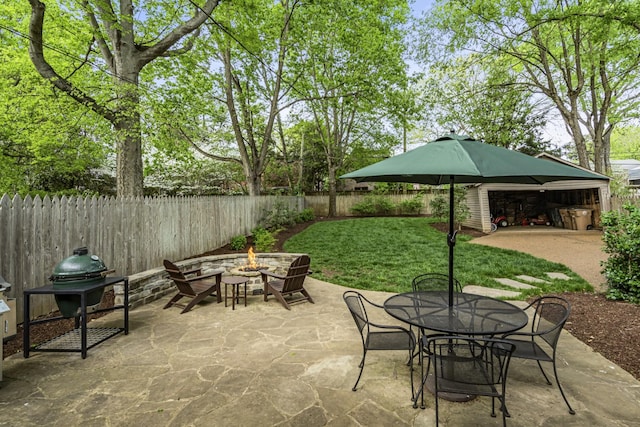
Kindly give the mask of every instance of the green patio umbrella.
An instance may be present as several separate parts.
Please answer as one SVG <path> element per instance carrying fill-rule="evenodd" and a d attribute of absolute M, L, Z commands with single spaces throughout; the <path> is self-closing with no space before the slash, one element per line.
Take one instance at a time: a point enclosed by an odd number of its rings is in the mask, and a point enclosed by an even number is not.
<path fill-rule="evenodd" d="M 469 137 L 451 133 L 410 151 L 397 155 L 340 177 L 354 179 L 359 182 L 403 182 L 435 185 L 450 184 L 450 193 L 449 232 L 447 238 L 449 249 L 449 302 L 453 301 L 453 274 L 455 241 L 454 220 L 454 183 L 506 183 L 543 184 L 547 182 L 563 180 L 607 180 L 605 176 L 565 165 L 558 162 L 540 159 L 518 152 L 480 142 Z"/>

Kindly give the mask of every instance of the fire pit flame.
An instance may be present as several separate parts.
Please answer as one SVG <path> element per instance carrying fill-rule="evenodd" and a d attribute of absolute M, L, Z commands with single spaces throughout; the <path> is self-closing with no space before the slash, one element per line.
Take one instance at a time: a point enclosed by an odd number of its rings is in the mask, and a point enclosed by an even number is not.
<path fill-rule="evenodd" d="M 257 269 L 258 266 L 256 262 L 256 257 L 252 246 L 251 246 L 248 251 L 248 265 L 249 269 Z"/>
<path fill-rule="evenodd" d="M 248 251 L 247 257 L 248 263 L 244 266 L 239 268 L 240 271 L 249 272 L 255 272 L 267 268 L 266 266 L 258 265 L 257 261 L 256 260 L 256 256 L 253 250 L 253 247 L 250 247 Z"/>

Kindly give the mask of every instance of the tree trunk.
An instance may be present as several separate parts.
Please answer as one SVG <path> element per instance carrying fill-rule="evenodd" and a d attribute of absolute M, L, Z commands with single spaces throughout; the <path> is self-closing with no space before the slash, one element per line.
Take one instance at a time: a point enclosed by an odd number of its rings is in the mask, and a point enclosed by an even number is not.
<path fill-rule="evenodd" d="M 328 217 L 334 217 L 337 215 L 337 211 L 336 207 L 337 203 L 336 175 L 336 168 L 330 165 L 329 164 L 328 173 L 329 195 L 329 202 Z"/>
<path fill-rule="evenodd" d="M 120 113 L 118 118 L 114 124 L 117 139 L 116 144 L 117 148 L 116 165 L 117 197 L 134 197 L 143 196 L 143 187 L 142 140 L 140 125 L 140 115 L 135 107 L 133 108 L 124 108 L 125 113 Z M 119 102 L 127 104 L 137 105 L 138 99 L 137 88 L 129 88 L 130 91 Z"/>

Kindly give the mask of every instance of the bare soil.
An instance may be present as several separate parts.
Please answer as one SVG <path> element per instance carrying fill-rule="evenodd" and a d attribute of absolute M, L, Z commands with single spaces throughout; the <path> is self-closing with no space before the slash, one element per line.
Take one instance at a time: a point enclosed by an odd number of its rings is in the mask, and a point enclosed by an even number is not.
<path fill-rule="evenodd" d="M 569 292 L 560 294 L 572 304 L 572 310 L 569 320 L 565 326 L 566 330 L 597 352 L 618 365 L 640 381 L 640 306 L 624 302 L 608 300 L 600 293 L 582 293 Z M 31 328 L 31 343 L 40 343 L 73 329 L 73 319 L 66 319 L 59 321 L 38 324 Z M 282 253 L 284 243 L 287 239 L 303 230 L 315 222 L 345 218 L 318 218 L 314 221 L 298 224 L 278 233 L 274 251 Z M 22 326 L 18 325 L 18 334 L 4 344 L 4 358 L 22 350 Z M 249 248 L 236 252 L 227 245 L 205 253 L 211 255 L 244 252 Z M 101 305 L 108 307 L 113 305 L 113 293 L 106 292 Z M 485 234 L 476 230 L 464 228 L 458 233 L 479 237 Z M 434 224 L 439 231 L 447 232 L 447 224 Z M 250 239 L 247 246 L 254 243 Z M 53 312 L 50 316 L 60 315 Z"/>

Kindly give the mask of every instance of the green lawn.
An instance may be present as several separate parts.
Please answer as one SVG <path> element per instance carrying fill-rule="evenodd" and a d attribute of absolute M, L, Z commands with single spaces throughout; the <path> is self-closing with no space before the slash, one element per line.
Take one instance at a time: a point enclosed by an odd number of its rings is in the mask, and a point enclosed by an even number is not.
<path fill-rule="evenodd" d="M 430 226 L 431 218 L 399 217 L 357 218 L 338 221 L 318 222 L 288 240 L 284 248 L 289 252 L 308 253 L 311 258 L 314 277 L 336 284 L 353 288 L 395 292 L 410 291 L 412 278 L 425 272 L 437 272 L 446 273 L 448 268 L 448 249 L 445 235 Z M 545 272 L 563 272 L 572 280 L 547 280 L 551 283 L 537 285 L 542 293 L 570 291 L 594 290 L 590 284 L 563 265 L 543 260 L 521 252 L 488 247 L 468 243 L 470 236 L 459 235 L 455 249 L 454 276 L 464 285 L 478 285 L 487 287 L 510 289 L 496 282 L 493 278 L 513 278 L 517 275 L 527 275 L 547 279 Z"/>

